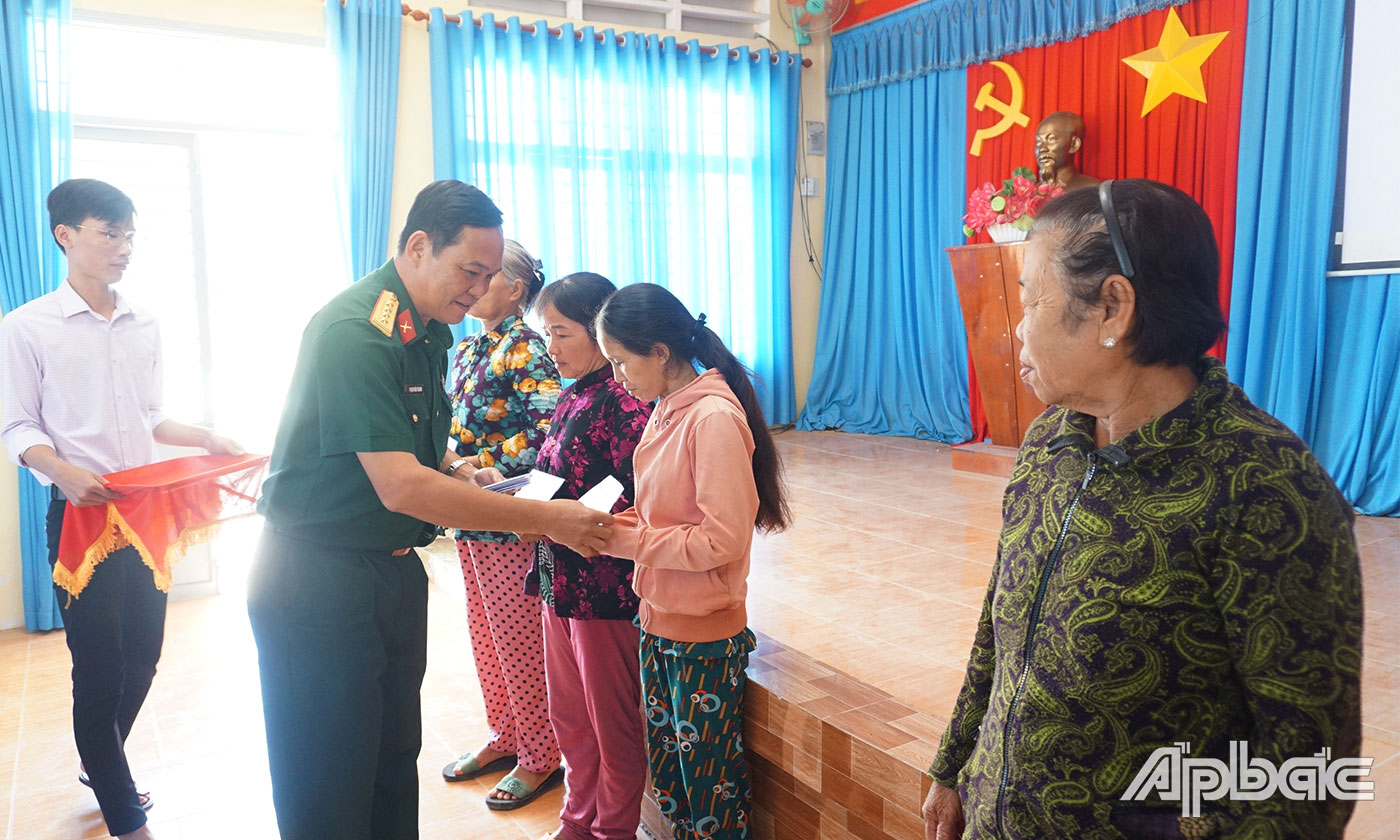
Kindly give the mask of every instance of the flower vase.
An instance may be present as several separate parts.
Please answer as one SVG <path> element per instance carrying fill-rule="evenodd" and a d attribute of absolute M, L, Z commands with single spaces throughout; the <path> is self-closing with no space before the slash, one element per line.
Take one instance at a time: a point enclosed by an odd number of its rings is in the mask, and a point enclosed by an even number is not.
<path fill-rule="evenodd" d="M 1017 227 L 1012 224 L 993 224 L 986 227 L 987 232 L 995 243 L 1001 243 L 1021 241 L 1026 240 L 1028 232 Z"/>

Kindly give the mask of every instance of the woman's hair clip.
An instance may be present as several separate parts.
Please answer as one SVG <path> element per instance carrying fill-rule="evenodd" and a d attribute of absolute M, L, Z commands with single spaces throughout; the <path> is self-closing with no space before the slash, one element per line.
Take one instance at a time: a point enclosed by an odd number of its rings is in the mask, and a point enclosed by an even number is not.
<path fill-rule="evenodd" d="M 535 277 L 531 285 L 535 293 L 544 286 L 547 281 L 543 269 L 543 264 L 541 260 L 536 258 L 532 260 L 532 265 Z"/>

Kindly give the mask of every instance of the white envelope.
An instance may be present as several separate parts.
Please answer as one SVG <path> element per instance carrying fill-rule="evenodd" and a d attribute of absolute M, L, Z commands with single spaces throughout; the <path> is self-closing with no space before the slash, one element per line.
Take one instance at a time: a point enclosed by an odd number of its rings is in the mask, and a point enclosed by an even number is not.
<path fill-rule="evenodd" d="M 609 475 L 582 496 L 579 501 L 587 507 L 594 510 L 607 513 L 611 511 L 618 499 L 622 496 L 624 489 L 623 485 L 613 476 Z"/>
<path fill-rule="evenodd" d="M 513 494 L 517 499 L 538 500 L 542 501 L 551 499 L 564 482 L 563 478 L 536 470 L 532 470 L 528 475 L 529 479 L 528 483 Z"/>

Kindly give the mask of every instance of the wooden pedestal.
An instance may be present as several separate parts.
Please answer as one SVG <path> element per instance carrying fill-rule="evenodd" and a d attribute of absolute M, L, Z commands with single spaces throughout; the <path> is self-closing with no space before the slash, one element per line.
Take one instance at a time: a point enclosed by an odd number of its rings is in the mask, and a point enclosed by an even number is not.
<path fill-rule="evenodd" d="M 951 453 L 951 464 L 953 469 L 968 472 L 972 472 L 1009 478 L 1013 470 L 1018 450 L 1011 447 L 1001 446 L 986 441 L 977 443 L 954 446 Z"/>
<path fill-rule="evenodd" d="M 969 348 L 993 444 L 1014 449 L 1019 446 L 1029 425 L 1046 407 L 1019 378 L 1019 353 L 1022 345 L 1013 332 L 1022 315 L 1018 283 L 1027 243 L 1008 243 L 960 246 L 947 249 L 952 266 L 969 342 Z"/>

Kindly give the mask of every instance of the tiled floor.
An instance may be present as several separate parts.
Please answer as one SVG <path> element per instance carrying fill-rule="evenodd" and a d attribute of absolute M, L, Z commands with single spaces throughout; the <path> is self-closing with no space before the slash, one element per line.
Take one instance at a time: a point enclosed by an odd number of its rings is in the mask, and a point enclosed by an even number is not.
<path fill-rule="evenodd" d="M 936 727 L 929 737 L 936 744 L 959 688 L 995 551 L 1004 479 L 951 471 L 948 446 L 910 439 L 827 433 L 788 432 L 779 437 L 798 524 L 788 532 L 756 541 L 749 602 L 752 625 L 787 646 L 796 648 L 888 693 L 908 706 L 928 713 Z M 1393 821 L 1400 796 L 1400 519 L 1359 517 L 1355 531 L 1361 548 L 1366 604 L 1363 675 L 1363 755 L 1374 757 L 1375 801 L 1358 803 L 1346 840 L 1398 837 Z"/>
<path fill-rule="evenodd" d="M 950 471 L 947 446 L 905 439 L 791 432 L 779 436 L 798 519 L 793 530 L 756 541 L 750 596 L 752 626 L 886 692 L 927 716 L 934 742 L 961 681 L 962 668 L 994 553 L 1002 480 Z M 253 648 L 240 589 L 241 573 L 226 547 L 221 597 L 171 603 L 161 670 L 128 749 L 139 782 L 158 799 L 150 818 L 161 839 L 274 838 Z M 67 840 L 106 836 L 89 791 L 75 782 L 78 760 L 70 738 L 69 657 L 61 634 L 0 633 L 0 836 L 9 840 Z M 434 588 L 430 610 L 429 664 L 423 695 L 425 734 L 420 768 L 423 840 L 482 840 L 534 838 L 555 827 L 559 792 L 517 815 L 489 813 L 480 802 L 488 787 L 476 781 L 453 785 L 438 781 L 439 770 L 454 751 L 477 744 L 483 716 L 470 658 L 463 611 L 458 595 Z M 1347 839 L 1394 837 L 1392 817 L 1400 786 L 1400 520 L 1361 519 L 1357 527 L 1366 578 L 1367 616 L 1364 681 L 1366 754 L 1375 757 L 1376 802 L 1360 802 Z M 244 541 L 257 524 L 248 521 L 230 529 L 225 546 Z"/>
<path fill-rule="evenodd" d="M 137 782 L 157 800 L 149 821 L 160 840 L 221 840 L 225 838 L 276 838 L 265 752 L 255 654 L 241 590 L 241 574 L 224 550 L 221 570 L 226 592 L 217 598 L 170 602 L 164 653 L 152 691 L 129 741 L 128 752 Z M 73 840 L 108 836 L 90 792 L 75 781 L 79 761 L 71 738 L 69 658 L 62 633 L 38 634 L 0 632 L 0 837 L 9 840 Z M 482 737 L 484 715 L 471 661 L 464 608 L 455 596 L 434 587 L 431 591 L 428 669 L 423 691 L 424 745 L 419 763 L 421 840 L 519 840 L 537 838 L 557 827 L 562 791 L 553 792 L 527 808 L 510 814 L 489 812 L 481 800 L 502 774 L 450 785 L 439 778 L 441 767 L 460 750 L 477 745 Z M 246 542 L 258 525 L 252 521 L 226 526 L 225 543 Z"/>

